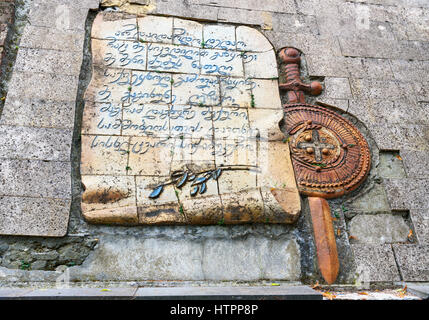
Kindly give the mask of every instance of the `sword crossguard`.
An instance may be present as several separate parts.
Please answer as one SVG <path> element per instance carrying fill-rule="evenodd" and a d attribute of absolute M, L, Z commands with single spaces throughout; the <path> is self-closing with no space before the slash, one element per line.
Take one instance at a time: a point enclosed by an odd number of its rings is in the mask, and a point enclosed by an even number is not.
<path fill-rule="evenodd" d="M 300 72 L 299 68 L 301 59 L 300 54 L 298 50 L 294 48 L 285 48 L 280 51 L 279 56 L 284 64 L 284 71 L 286 75 L 286 83 L 279 84 L 279 89 L 288 91 L 288 99 L 289 103 L 305 103 L 305 99 L 304 92 L 308 93 L 312 95 L 319 95 L 322 91 L 322 86 L 319 81 L 314 81 L 309 84 L 304 83 L 300 78 Z"/>

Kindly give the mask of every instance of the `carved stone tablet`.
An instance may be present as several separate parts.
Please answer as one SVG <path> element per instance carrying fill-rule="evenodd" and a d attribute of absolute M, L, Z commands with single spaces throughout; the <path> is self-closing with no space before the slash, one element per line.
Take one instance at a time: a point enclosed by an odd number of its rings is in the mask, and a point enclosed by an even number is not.
<path fill-rule="evenodd" d="M 81 176 L 84 189 L 81 208 L 87 221 L 95 223 L 120 224 L 211 224 L 256 222 L 267 223 L 290 223 L 296 220 L 300 211 L 300 201 L 289 153 L 289 147 L 279 127 L 283 112 L 279 96 L 276 58 L 272 46 L 263 35 L 254 29 L 242 26 L 207 24 L 182 19 L 152 16 L 139 17 L 114 13 L 99 13 L 94 22 L 92 32 L 93 76 L 86 93 L 82 130 Z"/>

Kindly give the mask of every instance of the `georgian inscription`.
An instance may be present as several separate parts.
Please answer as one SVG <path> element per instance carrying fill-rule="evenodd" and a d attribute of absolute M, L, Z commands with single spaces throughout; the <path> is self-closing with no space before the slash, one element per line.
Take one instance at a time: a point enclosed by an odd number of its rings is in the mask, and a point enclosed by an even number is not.
<path fill-rule="evenodd" d="M 289 156 L 288 144 L 283 142 L 284 137 L 279 128 L 279 123 L 283 116 L 278 89 L 278 76 L 274 51 L 265 37 L 256 30 L 246 27 L 204 24 L 182 19 L 152 16 L 125 18 L 116 13 L 99 13 L 93 24 L 92 32 L 93 78 L 85 94 L 86 101 L 83 115 L 81 173 L 85 191 L 82 198 L 82 212 L 89 222 L 99 223 L 140 224 L 207 224 L 257 222 L 288 223 L 295 220 L 300 209 L 298 194 Z M 274 188 L 282 191 L 273 193 Z"/>

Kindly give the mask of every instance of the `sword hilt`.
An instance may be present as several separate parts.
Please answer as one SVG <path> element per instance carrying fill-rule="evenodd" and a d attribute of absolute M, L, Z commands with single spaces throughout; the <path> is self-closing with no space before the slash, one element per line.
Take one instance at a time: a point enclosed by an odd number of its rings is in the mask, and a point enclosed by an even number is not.
<path fill-rule="evenodd" d="M 305 103 L 305 99 L 304 92 L 310 93 L 312 95 L 319 95 L 322 91 L 322 86 L 319 81 L 314 81 L 309 84 L 302 82 L 300 78 L 300 72 L 299 68 L 301 59 L 300 54 L 298 50 L 294 48 L 286 48 L 279 51 L 279 56 L 284 64 L 284 71 L 286 75 L 286 83 L 280 84 L 279 87 L 282 90 L 288 90 L 288 99 L 289 103 Z"/>

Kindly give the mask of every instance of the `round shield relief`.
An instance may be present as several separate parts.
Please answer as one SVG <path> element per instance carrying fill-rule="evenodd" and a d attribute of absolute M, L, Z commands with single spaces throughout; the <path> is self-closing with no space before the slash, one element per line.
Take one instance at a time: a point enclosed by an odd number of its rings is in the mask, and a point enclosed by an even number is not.
<path fill-rule="evenodd" d="M 305 104 L 291 104 L 285 106 L 285 123 L 286 129 L 290 136 L 289 141 L 294 169 L 298 186 L 303 194 L 310 196 L 316 196 L 326 198 L 338 197 L 355 189 L 364 181 L 370 170 L 370 151 L 366 140 L 356 127 L 348 120 L 327 108 Z"/>

